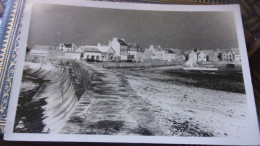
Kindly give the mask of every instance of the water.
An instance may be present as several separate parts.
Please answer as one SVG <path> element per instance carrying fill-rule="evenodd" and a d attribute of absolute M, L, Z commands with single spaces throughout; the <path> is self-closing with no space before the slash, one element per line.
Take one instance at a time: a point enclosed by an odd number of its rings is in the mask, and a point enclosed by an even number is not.
<path fill-rule="evenodd" d="M 243 75 L 241 72 L 227 71 L 220 72 L 213 74 L 201 73 L 197 73 L 185 72 L 181 70 L 165 70 L 167 71 L 163 71 L 163 73 L 169 76 L 173 77 L 173 80 L 178 83 L 187 85 L 188 86 L 192 86 L 204 88 L 209 89 L 232 92 L 245 94 L 245 89 L 244 84 Z"/>

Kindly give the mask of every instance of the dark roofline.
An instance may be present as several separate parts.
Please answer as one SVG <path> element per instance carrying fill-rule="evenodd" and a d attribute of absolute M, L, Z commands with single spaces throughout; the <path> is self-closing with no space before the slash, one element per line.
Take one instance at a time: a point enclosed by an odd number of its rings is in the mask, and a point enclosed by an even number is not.
<path fill-rule="evenodd" d="M 120 44 L 121 45 L 128 46 L 124 40 L 118 39 L 118 41 Z"/>

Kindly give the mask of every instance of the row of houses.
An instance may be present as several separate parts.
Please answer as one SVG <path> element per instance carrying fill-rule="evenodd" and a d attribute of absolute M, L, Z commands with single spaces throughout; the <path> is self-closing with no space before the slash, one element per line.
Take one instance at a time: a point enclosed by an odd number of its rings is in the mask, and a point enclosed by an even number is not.
<path fill-rule="evenodd" d="M 241 61 L 241 57 L 238 48 L 231 48 L 230 50 L 226 50 L 222 51 L 218 49 L 219 50 L 210 50 L 194 49 L 189 52 L 187 57 L 188 63 L 187 61 L 188 65 L 190 60 L 191 63 L 196 63 L 214 62 L 226 62 L 228 63 L 233 62 L 240 63 Z M 193 64 L 189 64 L 191 65 Z"/>
<path fill-rule="evenodd" d="M 241 56 L 239 52 L 239 49 L 232 48 L 231 50 L 226 50 L 222 55 L 222 59 L 223 61 L 232 62 L 241 62 Z"/>
<path fill-rule="evenodd" d="M 185 59 L 184 55 L 174 53 L 171 49 L 164 49 L 160 47 L 162 46 L 155 46 L 151 45 L 148 49 L 144 49 L 140 47 L 135 43 L 131 43 L 127 44 L 124 39 L 113 38 L 112 41 L 109 41 L 108 45 L 102 45 L 99 43 L 95 46 L 81 46 L 75 47 L 76 45 L 72 43 L 73 44 L 67 44 L 61 43 L 58 48 L 59 51 L 64 51 L 65 53 L 65 58 L 81 60 L 85 60 L 106 61 L 127 61 L 142 62 L 146 60 L 152 60 L 165 61 L 169 62 L 178 60 L 179 61 L 184 61 Z"/>
<path fill-rule="evenodd" d="M 231 62 L 235 61 L 240 62 L 241 58 L 239 53 L 239 49 L 232 48 L 232 49 L 224 51 L 219 49 L 215 50 L 208 50 L 196 49 L 184 51 L 177 49 L 167 48 L 163 48 L 159 46 L 150 45 L 149 48 L 144 49 L 139 46 L 135 43 L 126 43 L 124 39 L 113 38 L 111 42 L 110 40 L 107 45 L 102 45 L 99 43 L 94 46 L 77 46 L 73 43 L 70 44 L 60 43 L 56 50 L 55 48 L 50 46 L 35 46 L 30 52 L 30 54 L 37 55 L 50 56 L 51 54 L 55 54 L 55 57 L 62 57 L 70 59 L 82 60 L 103 61 L 132 61 L 136 62 L 151 61 L 151 60 L 158 61 L 172 62 L 173 61 L 184 61 L 189 60 L 189 58 L 197 62 L 215 62 L 222 61 Z M 50 50 L 55 50 L 56 52 L 49 53 Z"/>

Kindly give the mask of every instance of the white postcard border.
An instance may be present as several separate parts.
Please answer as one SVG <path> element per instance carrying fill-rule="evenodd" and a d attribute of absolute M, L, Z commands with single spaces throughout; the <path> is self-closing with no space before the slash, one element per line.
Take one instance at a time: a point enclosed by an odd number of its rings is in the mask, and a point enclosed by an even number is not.
<path fill-rule="evenodd" d="M 224 144 L 241 145 L 252 144 L 250 145 L 260 144 L 259 135 L 259 130 L 256 113 L 256 110 L 250 72 L 244 35 L 242 21 L 240 13 L 239 5 L 226 5 L 222 6 L 214 5 L 207 6 L 189 5 L 176 5 L 154 4 L 117 3 L 115 2 L 98 2 L 79 0 L 31 0 L 27 2 L 24 12 L 24 17 L 21 37 L 20 46 L 18 52 L 15 75 L 14 76 L 12 90 L 10 98 L 7 122 L 4 138 L 5 140 L 26 141 L 45 141 L 78 142 L 102 142 L 125 143 L 164 143 L 187 144 L 216 144 L 220 145 Z M 191 12 L 196 11 L 233 11 L 235 17 L 237 34 L 240 51 L 242 62 L 243 74 L 247 98 L 250 123 L 248 123 L 249 127 L 248 132 L 245 137 L 240 138 L 200 137 L 183 137 L 151 136 L 119 136 L 97 135 L 53 134 L 35 134 L 13 133 L 13 128 L 16 111 L 16 107 L 18 102 L 19 93 L 25 56 L 25 50 L 29 32 L 30 18 L 32 3 L 42 3 L 66 5 L 81 6 L 89 7 L 110 8 L 123 9 L 142 10 L 165 11 L 187 11 Z"/>

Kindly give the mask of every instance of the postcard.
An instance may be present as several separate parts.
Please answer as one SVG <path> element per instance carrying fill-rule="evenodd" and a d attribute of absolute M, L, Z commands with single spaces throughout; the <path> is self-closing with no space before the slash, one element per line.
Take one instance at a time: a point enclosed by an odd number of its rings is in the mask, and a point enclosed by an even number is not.
<path fill-rule="evenodd" d="M 98 2 L 79 0 L 44 0 L 32 0 L 25 3 L 21 32 L 15 71 L 8 112 L 7 124 L 4 139 L 18 141 L 51 141 L 76 142 L 148 143 L 240 145 L 252 145 L 259 144 L 259 131 L 246 48 L 244 37 L 239 5 L 218 5 L 214 6 L 141 4 L 109 2 Z"/>

